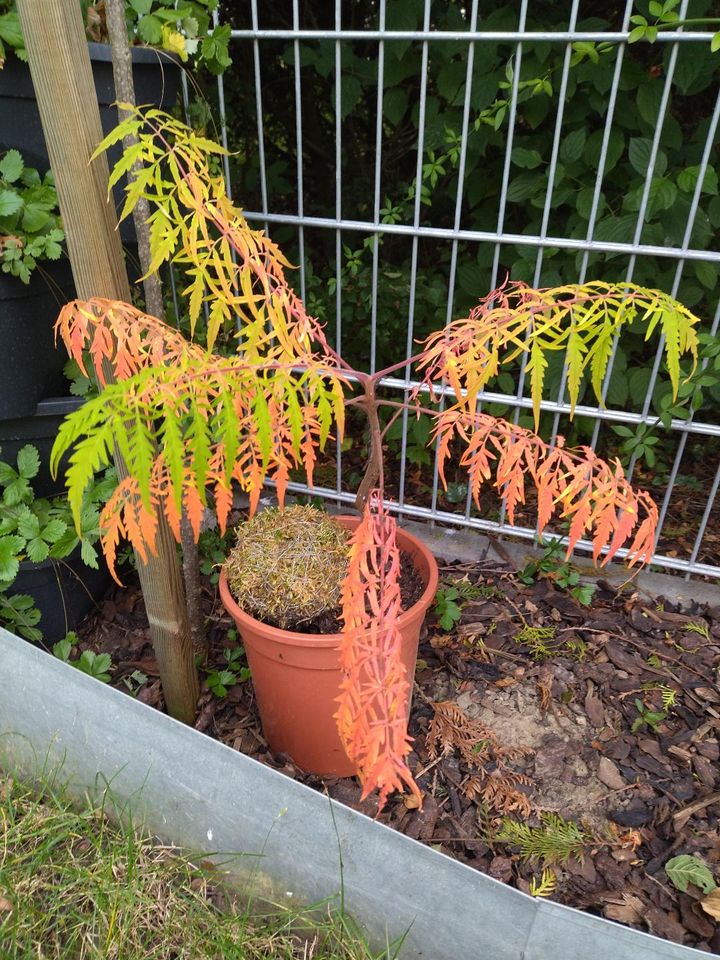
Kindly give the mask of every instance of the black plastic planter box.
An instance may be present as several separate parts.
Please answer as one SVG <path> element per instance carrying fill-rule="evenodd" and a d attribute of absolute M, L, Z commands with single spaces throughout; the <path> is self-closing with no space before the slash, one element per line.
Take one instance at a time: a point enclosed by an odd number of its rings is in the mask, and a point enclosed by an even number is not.
<path fill-rule="evenodd" d="M 63 367 L 67 357 L 63 348 L 55 349 L 53 325 L 61 306 L 75 295 L 69 261 L 65 259 L 56 263 L 41 263 L 26 286 L 17 278 L 0 272 L 0 416 L 0 420 L 23 418 L 34 414 L 38 403 L 42 398 L 67 393 L 67 382 L 63 374 Z"/>
<path fill-rule="evenodd" d="M 94 569 L 84 564 L 78 550 L 63 560 L 49 559 L 38 564 L 24 561 L 20 564 L 20 570 L 8 594 L 30 594 L 41 614 L 41 619 L 38 625 L 42 632 L 44 645 L 49 648 L 65 637 L 68 632 L 75 629 L 108 587 L 111 579 L 104 562 L 100 561 L 99 569 Z"/>
<path fill-rule="evenodd" d="M 37 447 L 40 457 L 40 472 L 31 484 L 37 497 L 49 497 L 64 491 L 63 470 L 62 463 L 57 479 L 52 479 L 49 469 L 50 453 L 62 421 L 66 415 L 78 409 L 84 401 L 77 397 L 57 397 L 43 400 L 33 408 L 32 415 L 5 420 L 0 417 L 0 459 L 14 465 L 20 449 L 27 444 Z M 0 401 L 3 394 L 3 385 L 0 380 Z"/>
<path fill-rule="evenodd" d="M 44 172 L 49 168 L 48 155 L 33 86 L 28 66 L 11 55 L 0 73 L 0 152 L 13 148 L 21 151 L 26 165 Z M 143 47 L 132 47 L 132 53 L 136 103 L 144 105 L 151 104 L 168 110 L 174 105 L 179 85 L 179 72 L 176 60 L 165 52 Z M 117 111 L 112 105 L 115 99 L 110 48 L 108 44 L 88 43 L 103 129 L 107 134 L 117 122 Z M 110 155 L 110 162 L 119 157 L 122 148 L 119 144 Z"/>

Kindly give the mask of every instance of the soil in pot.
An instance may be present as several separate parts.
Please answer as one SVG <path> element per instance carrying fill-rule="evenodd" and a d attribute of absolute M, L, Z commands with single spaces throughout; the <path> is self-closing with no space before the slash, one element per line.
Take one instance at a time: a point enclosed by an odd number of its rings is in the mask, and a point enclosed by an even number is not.
<path fill-rule="evenodd" d="M 671 601 L 600 585 L 589 607 L 583 606 L 549 580 L 523 585 L 508 565 L 486 562 L 442 566 L 443 579 L 461 585 L 460 620 L 448 630 L 432 615 L 421 637 L 410 729 L 415 745 L 408 763 L 425 795 L 422 810 L 395 796 L 379 820 L 475 868 L 527 892 L 542 885 L 546 897 L 705 951 L 720 953 L 720 923 L 703 909 L 704 891 L 691 883 L 685 892 L 674 887 L 665 869 L 676 855 L 686 855 L 705 865 L 717 881 L 720 874 L 720 698 L 716 682 L 720 669 L 720 605 L 679 607 Z M 207 688 L 200 701 L 197 728 L 256 759 L 369 815 L 377 814 L 373 797 L 361 802 L 355 778 L 320 778 L 304 773 L 285 755 L 272 752 L 262 734 L 253 687 L 239 666 L 221 698 Z M 120 689 L 137 669 L 148 677 L 135 696 L 162 709 L 162 696 L 139 588 L 115 590 L 100 612 L 91 616 L 82 632 L 81 647 L 111 653 L 115 664 L 113 681 Z M 230 620 L 220 608 L 216 586 L 206 580 L 205 605 L 212 651 L 205 673 L 225 670 Z"/>

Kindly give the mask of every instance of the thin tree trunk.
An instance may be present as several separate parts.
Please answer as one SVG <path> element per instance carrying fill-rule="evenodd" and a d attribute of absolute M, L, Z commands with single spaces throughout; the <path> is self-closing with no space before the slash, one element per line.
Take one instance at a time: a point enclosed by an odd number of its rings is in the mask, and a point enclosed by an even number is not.
<path fill-rule="evenodd" d="M 77 294 L 85 300 L 95 296 L 124 301 L 130 300 L 130 290 L 112 206 L 107 201 L 108 166 L 105 156 L 90 164 L 90 157 L 103 135 L 85 34 L 79 3 L 62 0 L 18 0 L 18 7 L 41 119 L 55 180 Z M 168 712 L 177 719 L 190 723 L 194 720 L 199 690 L 183 590 L 175 543 L 162 512 L 158 513 L 157 553 L 144 563 L 137 557 L 139 574 Z M 128 475 L 124 462 L 115 454 L 119 477 Z"/>
<path fill-rule="evenodd" d="M 107 26 L 111 49 L 116 98 L 119 103 L 135 104 L 135 97 L 131 54 L 125 18 L 125 0 L 106 0 L 105 6 Z M 200 594 L 201 590 L 199 555 L 190 524 L 183 515 L 182 527 L 183 572 L 187 610 L 193 648 L 195 652 L 205 655 L 207 651 L 207 639 L 204 627 Z M 133 211 L 133 218 L 138 244 L 139 259 L 144 277 L 143 283 L 146 312 L 163 321 L 165 316 L 160 277 L 158 273 L 148 274 L 151 261 L 149 221 L 150 211 L 148 201 L 142 196 Z M 131 183 L 142 169 L 142 162 L 137 159 L 128 173 L 128 179 Z M 126 151 L 139 141 L 134 134 L 123 137 L 123 145 Z M 120 122 L 128 116 L 128 111 L 118 107 Z"/>

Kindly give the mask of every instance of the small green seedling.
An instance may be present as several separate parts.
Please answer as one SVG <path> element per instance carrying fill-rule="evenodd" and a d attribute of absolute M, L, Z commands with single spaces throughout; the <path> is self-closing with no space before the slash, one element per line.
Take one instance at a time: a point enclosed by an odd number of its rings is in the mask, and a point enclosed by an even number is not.
<path fill-rule="evenodd" d="M 658 711 L 652 709 L 644 704 L 642 700 L 635 698 L 635 704 L 639 715 L 633 722 L 631 729 L 631 733 L 636 733 L 644 729 L 648 729 L 657 734 L 659 725 L 667 719 L 668 715 L 668 711 L 664 709 Z"/>
<path fill-rule="evenodd" d="M 460 620 L 463 605 L 471 600 L 500 598 L 504 595 L 496 586 L 470 582 L 466 577 L 443 584 L 436 593 L 434 613 L 439 617 L 439 622 L 442 629 L 448 631 Z"/>
<path fill-rule="evenodd" d="M 589 605 L 597 587 L 593 584 L 580 584 L 580 572 L 568 561 L 564 559 L 564 548 L 558 539 L 553 539 L 544 544 L 543 554 L 537 559 L 530 561 L 518 574 L 518 579 L 523 583 L 529 585 L 541 579 L 548 579 L 553 581 L 560 587 L 568 591 L 578 603 L 585 606 Z"/>
<path fill-rule="evenodd" d="M 451 630 L 461 617 L 461 608 L 457 601 L 460 596 L 458 589 L 453 586 L 447 586 L 438 590 L 436 594 L 434 611 L 439 619 L 439 624 L 442 629 L 447 631 Z"/>
<path fill-rule="evenodd" d="M 128 676 L 124 677 L 122 682 L 126 687 L 131 695 L 131 696 L 136 697 L 141 687 L 148 681 L 148 677 L 143 671 L 136 669 Z"/>
<path fill-rule="evenodd" d="M 105 684 L 111 680 L 110 670 L 112 666 L 112 660 L 109 654 L 105 653 L 98 654 L 87 649 L 81 653 L 80 657 L 74 660 L 70 659 L 70 655 L 74 646 L 78 643 L 77 634 L 71 631 L 65 638 L 54 645 L 53 650 L 54 655 L 63 661 Z"/>
<path fill-rule="evenodd" d="M 208 688 L 216 697 L 221 698 L 226 697 L 230 688 L 238 683 L 246 682 L 251 676 L 250 669 L 242 664 L 245 654 L 242 647 L 237 647 L 233 649 L 226 648 L 223 652 L 226 668 L 208 672 L 206 680 Z"/>

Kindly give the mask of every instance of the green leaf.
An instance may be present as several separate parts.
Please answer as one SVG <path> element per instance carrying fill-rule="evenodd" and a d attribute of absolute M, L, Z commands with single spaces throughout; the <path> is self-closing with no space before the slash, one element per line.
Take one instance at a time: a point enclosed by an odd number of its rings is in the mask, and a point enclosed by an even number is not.
<path fill-rule="evenodd" d="M 563 163 L 568 164 L 579 160 L 584 150 L 586 141 L 586 130 L 582 127 L 570 132 L 563 140 L 560 150 L 560 158 Z"/>
<path fill-rule="evenodd" d="M 621 131 L 613 129 L 609 135 L 604 169 L 606 174 L 614 168 L 625 151 L 625 139 Z M 599 130 L 591 134 L 587 139 L 584 151 L 584 161 L 594 169 L 599 163 L 603 140 L 603 131 Z"/>
<path fill-rule="evenodd" d="M 534 173 L 522 173 L 513 179 L 509 186 L 507 194 L 508 199 L 512 202 L 519 202 L 530 198 L 544 189 L 545 179 L 542 175 Z"/>
<path fill-rule="evenodd" d="M 637 218 L 631 214 L 627 214 L 618 217 L 614 216 L 607 217 L 597 223 L 595 233 L 595 239 L 611 242 L 631 242 L 634 234 L 637 222 Z"/>
<path fill-rule="evenodd" d="M 677 188 L 669 179 L 662 177 L 657 177 L 652 180 L 649 193 L 648 212 L 646 219 L 660 210 L 666 210 L 672 208 L 677 196 Z"/>
<path fill-rule="evenodd" d="M 17 479 L 6 485 L 3 495 L 3 503 L 7 506 L 15 506 L 21 503 L 32 500 L 33 496 L 32 491 L 25 479 L 21 478 Z"/>
<path fill-rule="evenodd" d="M 63 535 L 67 529 L 67 524 L 57 516 L 48 522 L 42 530 L 41 535 L 46 542 L 52 544 L 56 543 Z"/>
<path fill-rule="evenodd" d="M 683 192 L 690 193 L 694 191 L 699 177 L 700 167 L 697 165 L 688 167 L 677 175 L 677 185 Z M 718 195 L 718 175 L 716 170 L 712 165 L 708 165 L 704 173 L 702 191 L 704 193 L 714 195 Z"/>
<path fill-rule="evenodd" d="M 665 863 L 665 871 L 672 884 L 681 892 L 687 892 L 688 886 L 691 883 L 699 887 L 706 894 L 712 892 L 717 886 L 710 870 L 699 858 L 687 854 L 683 854 L 672 858 Z"/>
<path fill-rule="evenodd" d="M 589 221 L 595 195 L 594 187 L 587 186 L 579 190 L 577 195 L 576 208 L 579 215 L 585 220 Z M 601 194 L 596 215 L 601 214 L 605 205 L 604 196 Z"/>
<path fill-rule="evenodd" d="M 18 212 L 23 207 L 23 200 L 17 193 L 12 190 L 6 189 L 0 190 L 0 217 L 10 216 Z"/>
<path fill-rule="evenodd" d="M 143 16 L 149 13 L 153 4 L 153 0 L 129 0 L 129 4 L 139 16 Z"/>
<path fill-rule="evenodd" d="M 81 542 L 81 558 L 84 564 L 89 567 L 96 570 L 99 569 L 98 562 L 98 556 L 97 551 L 90 541 L 84 538 Z"/>
<path fill-rule="evenodd" d="M 528 149 L 521 147 L 515 147 L 512 152 L 512 162 L 517 166 L 529 169 L 533 169 L 539 166 L 543 163 L 542 157 L 538 151 L 533 149 Z"/>
<path fill-rule="evenodd" d="M 342 78 L 341 91 L 341 117 L 343 121 L 350 115 L 360 100 L 362 95 L 362 85 L 359 79 L 353 76 L 346 76 Z"/>
<path fill-rule="evenodd" d="M 28 541 L 26 549 L 28 559 L 34 563 L 40 563 L 47 559 L 49 555 L 49 546 L 40 536 Z"/>
<path fill-rule="evenodd" d="M 69 657 L 72 649 L 72 644 L 68 638 L 66 637 L 53 645 L 52 651 L 55 656 L 64 662 L 68 662 Z"/>
<path fill-rule="evenodd" d="M 0 485 L 5 486 L 17 479 L 18 475 L 14 469 L 7 463 L 0 461 Z"/>
<path fill-rule="evenodd" d="M 27 479 L 33 479 L 38 473 L 40 465 L 40 459 L 38 451 L 33 445 L 27 444 L 20 449 L 17 458 L 17 464 L 20 477 Z"/>
<path fill-rule="evenodd" d="M 38 518 L 26 504 L 19 512 L 17 522 L 17 533 L 21 536 L 28 540 L 32 539 L 39 536 L 40 528 L 40 524 Z"/>
<path fill-rule="evenodd" d="M 714 53 L 720 50 L 720 31 L 719 31 L 713 35 L 710 46 L 711 52 Z"/>
<path fill-rule="evenodd" d="M 153 15 L 149 14 L 140 17 L 137 26 L 137 32 L 139 37 L 147 44 L 156 45 L 161 43 L 162 37 L 162 21 Z"/>
<path fill-rule="evenodd" d="M 636 98 L 636 102 L 639 114 L 646 123 L 654 127 L 658 119 L 661 96 L 661 85 L 656 82 L 645 83 L 638 87 Z"/>
<path fill-rule="evenodd" d="M 383 115 L 396 127 L 404 115 L 408 104 L 408 93 L 403 87 L 391 87 L 385 94 L 383 98 Z"/>
<path fill-rule="evenodd" d="M 694 261 L 693 268 L 696 276 L 702 285 L 708 290 L 712 290 L 716 287 L 718 272 L 718 267 L 714 264 L 702 261 Z"/>
<path fill-rule="evenodd" d="M 21 177 L 24 167 L 22 156 L 17 149 L 12 149 L 7 151 L 0 161 L 0 175 L 9 183 L 14 182 Z"/>
<path fill-rule="evenodd" d="M 634 170 L 642 176 L 646 175 L 649 165 L 652 149 L 652 141 L 647 138 L 634 137 L 630 139 L 628 154 L 629 161 Z M 665 172 L 667 168 L 667 158 L 664 152 L 659 149 L 657 153 L 655 165 L 653 172 L 654 176 L 661 177 Z"/>
<path fill-rule="evenodd" d="M 13 582 L 19 570 L 19 555 L 25 546 L 25 542 L 24 538 L 14 535 L 0 537 L 0 581 L 7 583 Z"/>
<path fill-rule="evenodd" d="M 110 678 L 109 671 L 112 665 L 112 661 L 110 655 L 106 653 L 97 654 L 92 651 L 86 650 L 81 655 L 79 659 L 74 665 L 83 672 L 102 682 L 107 682 Z"/>
<path fill-rule="evenodd" d="M 51 215 L 43 205 L 35 203 L 28 203 L 23 210 L 22 223 L 22 228 L 29 233 L 37 233 L 51 221 Z"/>
<path fill-rule="evenodd" d="M 14 9 L 0 16 L 0 38 L 11 47 L 16 48 L 16 52 L 20 57 L 20 50 L 24 50 L 24 40 L 18 13 Z"/>
<path fill-rule="evenodd" d="M 642 26 L 636 26 L 629 34 L 628 39 L 628 43 L 631 44 L 635 43 L 644 38 L 645 38 L 648 27 L 640 25 Z"/>

